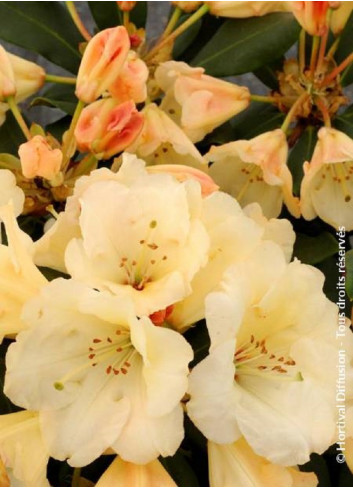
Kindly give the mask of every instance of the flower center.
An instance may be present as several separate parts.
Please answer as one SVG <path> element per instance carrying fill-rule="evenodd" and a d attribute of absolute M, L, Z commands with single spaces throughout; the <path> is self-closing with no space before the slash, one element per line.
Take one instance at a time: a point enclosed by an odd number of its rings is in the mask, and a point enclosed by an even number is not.
<path fill-rule="evenodd" d="M 245 180 L 236 197 L 237 201 L 241 201 L 241 200 L 251 184 L 256 183 L 263 182 L 262 170 L 260 166 L 253 164 L 244 164 L 241 169 L 242 174 L 244 174 Z"/>
<path fill-rule="evenodd" d="M 297 370 L 295 361 L 290 357 L 280 354 L 271 353 L 267 348 L 265 339 L 257 340 L 252 334 L 250 340 L 239 347 L 235 352 L 233 361 L 236 368 L 235 380 L 239 380 L 240 376 L 247 375 L 266 376 L 266 378 L 274 376 L 289 380 L 303 380 L 301 373 Z"/>
<path fill-rule="evenodd" d="M 151 220 L 145 236 L 138 241 L 138 251 L 134 257 L 121 255 L 119 267 L 125 274 L 125 283 L 140 291 L 144 289 L 147 283 L 152 281 L 156 271 L 159 266 L 168 259 L 167 255 L 161 253 L 160 248 L 153 238 L 154 232 L 157 226 L 157 220 Z"/>
<path fill-rule="evenodd" d="M 82 355 L 87 359 L 82 364 L 68 372 L 60 379 L 54 383 L 55 390 L 63 390 L 65 387 L 65 383 L 77 375 L 90 368 L 102 364 L 104 365 L 104 370 L 106 375 L 126 375 L 131 367 L 131 362 L 133 358 L 137 353 L 131 342 L 130 333 L 128 329 L 121 327 L 115 331 L 114 335 L 105 338 L 101 337 L 93 338 L 88 350 Z"/>
<path fill-rule="evenodd" d="M 348 187 L 348 183 L 353 177 L 353 164 L 352 160 L 347 162 L 331 164 L 327 164 L 320 173 L 321 175 L 321 180 L 315 188 L 316 191 L 319 191 L 326 182 L 327 180 L 331 180 L 334 184 L 338 184 L 341 188 L 344 198 L 345 202 L 350 202 L 352 197 L 351 193 Z"/>

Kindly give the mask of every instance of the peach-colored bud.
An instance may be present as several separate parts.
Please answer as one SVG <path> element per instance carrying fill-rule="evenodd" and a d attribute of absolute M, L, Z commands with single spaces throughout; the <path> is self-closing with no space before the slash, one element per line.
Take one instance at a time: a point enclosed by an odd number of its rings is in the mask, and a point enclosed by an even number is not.
<path fill-rule="evenodd" d="M 41 66 L 9 53 L 8 54 L 13 70 L 15 79 L 16 91 L 16 100 L 21 101 L 37 92 L 43 85 L 45 81 L 45 71 Z"/>
<path fill-rule="evenodd" d="M 185 12 L 189 13 L 194 11 L 197 10 L 202 3 L 201 1 L 172 1 L 172 4 Z"/>
<path fill-rule="evenodd" d="M 4 101 L 7 97 L 15 95 L 16 93 L 15 77 L 9 56 L 5 49 L 0 45 L 0 101 Z"/>
<path fill-rule="evenodd" d="M 335 35 L 339 35 L 344 28 L 353 10 L 353 1 L 345 1 L 341 2 L 337 9 L 332 12 L 330 22 L 330 27 L 332 31 Z"/>
<path fill-rule="evenodd" d="M 101 31 L 90 40 L 87 46 L 82 59 L 77 78 L 76 89 L 76 94 L 79 99 L 86 103 L 90 103 L 96 100 L 118 77 L 128 55 L 130 47 L 130 40 L 126 28 L 121 26 Z"/>
<path fill-rule="evenodd" d="M 327 28 L 327 11 L 330 6 L 330 2 L 326 1 L 295 1 L 287 3 L 289 7 L 300 24 L 310 35 L 321 36 L 324 34 Z"/>
<path fill-rule="evenodd" d="M 203 2 L 209 5 L 209 10 L 211 15 L 233 18 L 244 18 L 256 16 L 262 16 L 272 12 L 285 11 L 287 2 L 277 1 L 209 1 L 207 2 Z"/>
<path fill-rule="evenodd" d="M 189 179 L 195 180 L 199 182 L 201 186 L 201 190 L 203 197 L 205 197 L 211 194 L 219 189 L 219 186 L 215 183 L 211 177 L 204 172 L 200 170 L 188 166 L 182 165 L 165 164 L 163 165 L 159 165 L 147 167 L 147 171 L 150 173 L 167 173 L 175 177 L 178 181 L 183 182 Z"/>
<path fill-rule="evenodd" d="M 107 98 L 95 102 L 86 107 L 82 112 L 75 131 L 75 135 L 78 148 L 83 152 L 90 152 L 94 154 L 100 159 L 108 159 L 114 155 L 122 151 L 136 139 L 142 129 L 144 120 L 143 115 L 138 112 L 132 100 L 119 104 L 114 98 Z"/>
<path fill-rule="evenodd" d="M 114 98 L 120 102 L 123 102 L 128 100 L 132 100 L 136 103 L 140 103 L 145 101 L 147 96 L 147 87 L 146 83 L 148 78 L 149 72 L 146 65 L 138 56 L 134 51 L 130 51 L 127 59 L 118 77 L 109 88 L 109 91 Z"/>
<path fill-rule="evenodd" d="M 117 1 L 118 6 L 121 11 L 128 12 L 132 10 L 136 5 L 136 1 Z"/>
<path fill-rule="evenodd" d="M 169 61 L 160 64 L 155 73 L 155 79 L 157 84 L 166 94 L 160 106 L 173 120 L 179 124 L 190 139 L 194 142 L 202 140 L 205 135 L 241 111 L 247 108 L 250 102 L 250 93 L 246 87 L 240 87 L 232 83 L 206 75 L 203 68 L 192 68 L 183 62 Z"/>
<path fill-rule="evenodd" d="M 40 135 L 36 135 L 29 141 L 19 146 L 19 154 L 21 162 L 22 172 L 25 177 L 31 179 L 31 178 L 40 177 L 50 180 L 55 180 L 60 171 L 62 160 L 62 153 L 60 149 L 52 149 L 44 137 Z"/>

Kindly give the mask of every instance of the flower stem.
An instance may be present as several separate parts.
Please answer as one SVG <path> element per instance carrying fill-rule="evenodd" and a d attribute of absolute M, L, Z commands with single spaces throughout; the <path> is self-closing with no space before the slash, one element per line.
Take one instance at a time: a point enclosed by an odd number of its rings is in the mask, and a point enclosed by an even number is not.
<path fill-rule="evenodd" d="M 163 39 L 171 34 L 171 33 L 175 27 L 182 13 L 182 10 L 178 7 L 176 7 L 173 12 L 165 29 L 161 37 L 161 39 Z"/>
<path fill-rule="evenodd" d="M 276 97 L 267 96 L 255 95 L 257 94 L 253 94 L 249 97 L 252 101 L 268 103 L 274 103 L 277 101 Z"/>
<path fill-rule="evenodd" d="M 45 81 L 48 82 L 64 84 L 68 84 L 73 85 L 76 83 L 76 78 L 74 77 L 67 77 L 54 75 L 50 74 L 46 74 L 45 77 Z"/>
<path fill-rule="evenodd" d="M 62 169 L 63 173 L 67 170 L 73 152 L 72 149 L 74 141 L 74 132 L 78 122 L 81 113 L 84 107 L 85 103 L 79 100 L 76 107 L 70 126 L 68 130 L 65 134 L 63 140 L 63 145 L 62 149 L 63 155 Z"/>
<path fill-rule="evenodd" d="M 8 104 L 10 109 L 18 124 L 27 140 L 31 140 L 31 134 L 29 129 L 21 113 L 15 100 L 14 96 L 11 96 L 6 99 L 7 104 Z"/>
<path fill-rule="evenodd" d="M 77 467 L 75 468 L 74 469 L 72 479 L 72 487 L 79 487 L 79 485 L 81 474 L 81 468 Z"/>
<path fill-rule="evenodd" d="M 165 46 L 166 44 L 171 43 L 180 35 L 192 25 L 205 15 L 209 10 L 209 5 L 205 4 L 201 7 L 183 23 L 176 29 L 170 34 L 159 41 L 151 50 L 146 56 L 145 59 L 147 61 L 151 60 L 155 55 L 155 54 L 159 52 L 161 48 Z"/>
<path fill-rule="evenodd" d="M 319 36 L 313 36 L 312 47 L 311 57 L 310 62 L 310 69 L 311 77 L 313 77 L 315 72 L 316 62 L 319 48 L 320 38 Z"/>
<path fill-rule="evenodd" d="M 331 121 L 328 109 L 326 105 L 322 99 L 320 98 L 316 98 L 315 102 L 319 109 L 322 114 L 325 126 L 326 127 L 331 127 Z"/>
<path fill-rule="evenodd" d="M 128 27 L 130 20 L 130 12 L 128 11 L 123 11 L 123 24 L 125 28 L 129 28 Z"/>
<path fill-rule="evenodd" d="M 322 64 L 324 60 L 327 43 L 329 31 L 327 28 L 327 30 L 323 36 L 321 38 L 320 47 L 317 62 L 316 67 L 316 71 L 320 71 Z"/>
<path fill-rule="evenodd" d="M 352 53 L 339 64 L 330 74 L 326 76 L 322 82 L 322 85 L 326 85 L 328 84 L 336 78 L 349 64 L 353 62 L 353 53 Z"/>
<path fill-rule="evenodd" d="M 66 1 L 66 6 L 69 12 L 74 23 L 81 34 L 86 41 L 89 41 L 92 37 L 91 35 L 86 28 L 79 15 L 77 11 L 73 1 Z"/>
<path fill-rule="evenodd" d="M 327 54 L 328 59 L 329 58 L 332 58 L 334 55 L 339 45 L 341 38 L 340 34 L 335 40 L 331 46 Z"/>
<path fill-rule="evenodd" d="M 302 29 L 300 33 L 299 42 L 299 64 L 300 72 L 303 73 L 304 73 L 305 68 L 306 64 L 305 55 L 305 41 L 306 33 L 304 29 Z"/>
<path fill-rule="evenodd" d="M 306 101 L 310 96 L 307 92 L 305 92 L 298 98 L 289 111 L 281 127 L 282 131 L 286 133 L 293 118 L 295 117 L 298 107 Z"/>

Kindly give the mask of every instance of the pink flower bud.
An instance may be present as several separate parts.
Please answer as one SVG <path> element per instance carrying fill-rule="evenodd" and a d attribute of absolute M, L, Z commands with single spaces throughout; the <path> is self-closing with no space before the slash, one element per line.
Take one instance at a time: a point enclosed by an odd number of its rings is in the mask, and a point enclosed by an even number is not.
<path fill-rule="evenodd" d="M 108 29 L 102 31 L 96 35 L 90 40 L 84 53 L 77 77 L 76 90 L 76 94 L 79 99 L 86 103 L 90 103 L 96 100 L 118 77 L 128 55 L 130 44 L 129 36 L 125 27 L 120 26 Z"/>
<path fill-rule="evenodd" d="M 164 165 L 159 165 L 147 167 L 147 171 L 150 173 L 167 173 L 173 176 L 181 182 L 191 179 L 198 181 L 200 183 L 201 187 L 202 196 L 205 197 L 211 194 L 219 189 L 219 186 L 215 183 L 211 177 L 204 172 L 200 170 L 190 167 L 184 165 L 162 164 Z"/>
<path fill-rule="evenodd" d="M 0 45 L 0 101 L 4 101 L 7 97 L 15 95 L 16 93 L 15 77 L 14 74 L 10 59 L 5 49 Z"/>
<path fill-rule="evenodd" d="M 29 141 L 19 146 L 19 154 L 21 162 L 22 172 L 25 177 L 31 179 L 31 178 L 40 177 L 50 180 L 54 180 L 57 175 L 59 174 L 62 161 L 62 153 L 60 149 L 52 149 L 44 137 L 40 135 L 36 135 Z"/>
<path fill-rule="evenodd" d="M 107 98 L 95 102 L 86 107 L 82 112 L 75 131 L 75 136 L 79 150 L 83 152 L 90 152 L 96 155 L 100 159 L 108 159 L 114 155 L 122 151 L 136 139 L 142 129 L 144 120 L 143 115 L 138 112 L 132 100 L 119 104 L 112 98 Z"/>

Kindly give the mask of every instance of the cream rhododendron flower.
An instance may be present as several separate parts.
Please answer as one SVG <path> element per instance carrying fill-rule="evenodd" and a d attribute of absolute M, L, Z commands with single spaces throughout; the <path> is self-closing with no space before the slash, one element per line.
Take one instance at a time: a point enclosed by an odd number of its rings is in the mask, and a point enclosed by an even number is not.
<path fill-rule="evenodd" d="M 142 111 L 145 118 L 144 126 L 140 135 L 133 144 L 125 150 L 131 153 L 134 153 L 145 160 L 148 165 L 165 164 L 180 164 L 190 166 L 195 168 L 207 170 L 207 164 L 199 152 L 194 145 L 181 129 L 166 114 L 166 113 L 154 104 L 148 104 Z"/>
<path fill-rule="evenodd" d="M 304 162 L 304 176 L 301 186 L 301 211 L 304 219 L 311 220 L 318 216 L 326 222 L 336 228 L 344 226 L 347 231 L 353 230 L 353 140 L 344 133 L 332 128 L 323 127 L 319 130 L 317 143 L 310 163 Z"/>
<path fill-rule="evenodd" d="M 253 255 L 257 253 L 257 248 L 263 244 L 263 240 L 274 241 L 279 244 L 285 253 L 289 262 L 291 258 L 295 238 L 295 234 L 289 221 L 276 219 L 267 220 L 263 215 L 261 209 L 256 203 L 242 210 L 237 202 L 228 195 L 221 192 L 216 192 L 204 199 L 202 219 L 210 238 L 210 245 L 208 262 L 195 276 L 191 284 L 192 293 L 180 302 L 175 305 L 167 321 L 180 330 L 184 330 L 197 321 L 205 317 L 205 299 L 207 294 L 218 287 L 224 273 L 230 265 L 247 260 Z"/>
<path fill-rule="evenodd" d="M 155 79 L 160 88 L 166 93 L 162 101 L 161 108 L 175 121 L 179 124 L 187 136 L 194 142 L 202 140 L 205 135 L 238 113 L 248 107 L 250 100 L 250 94 L 248 89 L 204 74 L 204 68 L 193 68 L 183 62 L 168 61 L 159 65 L 155 73 Z"/>
<path fill-rule="evenodd" d="M 246 206 L 243 210 L 246 216 L 250 217 L 258 224 L 262 227 L 264 232 L 263 239 L 273 241 L 281 247 L 288 262 L 290 262 L 292 257 L 294 243 L 296 239 L 296 235 L 290 222 L 286 219 L 278 219 L 274 218 L 268 219 L 263 215 L 262 210 L 259 204 L 255 203 Z"/>
<path fill-rule="evenodd" d="M 61 150 L 57 148 L 53 149 L 42 135 L 36 135 L 30 140 L 20 145 L 19 150 L 19 154 L 21 162 L 22 172 L 25 177 L 31 179 L 37 177 L 41 177 L 54 182 L 58 177 L 61 182 L 62 180 L 59 175 L 63 156 Z"/>
<path fill-rule="evenodd" d="M 144 465 L 139 465 L 124 461 L 122 458 L 117 457 L 103 474 L 97 483 L 95 487 L 175 487 L 177 486 L 173 480 L 160 462 L 156 460 Z"/>
<path fill-rule="evenodd" d="M 292 215 L 299 218 L 299 203 L 292 193 L 292 177 L 287 164 L 288 147 L 285 134 L 281 129 L 264 133 L 250 140 L 241 140 L 224 144 L 218 147 L 212 146 L 205 158 L 213 163 L 209 170 L 209 174 L 222 190 L 234 196 L 243 207 L 256 201 L 261 205 L 264 215 L 268 218 L 277 217 L 280 213 L 284 202 Z"/>
<path fill-rule="evenodd" d="M 109 87 L 109 91 L 113 97 L 121 103 L 132 99 L 136 103 L 140 103 L 145 101 L 147 96 L 147 81 L 149 73 L 148 68 L 142 59 L 140 59 L 135 51 L 130 51 L 118 77 Z"/>
<path fill-rule="evenodd" d="M 0 169 L 0 207 L 6 205 L 11 201 L 13 206 L 13 210 L 16 217 L 22 213 L 23 207 L 25 197 L 23 191 L 16 184 L 16 179 L 13 173 L 6 169 Z M 1 223 L 1 216 L 0 221 Z"/>
<path fill-rule="evenodd" d="M 264 458 L 257 455 L 253 451 L 242 437 L 236 443 L 225 445 L 220 445 L 213 442 L 208 442 L 209 475 L 211 487 L 316 487 L 318 482 L 317 476 L 313 473 L 300 472 L 296 467 L 285 467 L 273 464 Z"/>
<path fill-rule="evenodd" d="M 82 239 L 72 239 L 66 250 L 65 260 L 68 271 L 72 277 L 103 290 L 108 290 L 114 294 L 127 293 L 134 301 L 138 315 L 149 314 L 165 308 L 182 299 L 191 292 L 190 283 L 196 272 L 206 263 L 209 244 L 208 234 L 201 220 L 202 198 L 199 182 L 188 180 L 181 183 L 168 174 L 149 174 L 143 167 L 143 162 L 130 161 L 131 173 L 140 167 L 140 173 L 127 185 L 118 181 L 108 181 L 93 182 L 80 198 L 81 210 L 79 220 Z"/>
<path fill-rule="evenodd" d="M 209 5 L 211 15 L 234 18 L 243 18 L 257 16 L 262 16 L 272 12 L 277 12 L 286 10 L 286 2 L 278 1 L 207 1 L 206 4 Z"/>
<path fill-rule="evenodd" d="M 9 471 L 10 479 L 15 481 L 14 486 L 41 487 L 48 487 L 49 485 L 46 476 L 49 454 L 41 433 L 38 413 L 29 411 L 22 411 L 14 413 L 0 416 L 0 457 L 2 462 Z"/>
<path fill-rule="evenodd" d="M 331 445 L 335 432 L 336 417 L 335 404 L 336 367 L 339 345 L 336 336 L 338 308 L 326 298 L 322 290 L 324 277 L 318 270 L 297 261 L 287 264 L 283 254 L 275 243 L 266 242 L 248 262 L 240 263 L 228 270 L 219 291 L 211 293 L 206 299 L 206 320 L 211 342 L 209 355 L 193 369 L 190 378 L 188 413 L 196 425 L 209 440 L 222 444 L 233 443 L 243 436 L 257 455 L 264 457 L 275 464 L 290 466 L 307 462 L 312 452 L 322 453 Z M 348 329 L 347 335 L 353 335 Z"/>
<path fill-rule="evenodd" d="M 44 284 L 46 284 L 46 280 L 33 263 L 31 248 L 32 243 L 29 237 L 23 232 L 19 228 L 14 215 L 13 207 L 10 203 L 9 205 L 0 207 L 0 219 L 5 225 L 8 243 L 8 247 L 0 244 L 0 338 L 1 341 L 5 335 L 12 335 L 17 333 L 26 327 L 21 318 L 21 314 L 23 306 L 27 300 L 33 297 Z"/>
<path fill-rule="evenodd" d="M 67 459 L 71 466 L 85 466 L 111 448 L 125 460 L 139 464 L 149 463 L 160 455 L 167 456 L 174 454 L 183 438 L 183 412 L 180 402 L 187 388 L 188 364 L 193 356 L 192 349 L 183 337 L 170 329 L 156 326 L 146 317 L 137 318 L 131 303 L 124 293 L 116 296 L 96 291 L 73 280 L 56 279 L 42 289 L 38 296 L 26 304 L 23 317 L 30 328 L 18 335 L 16 342 L 10 345 L 6 358 L 7 370 L 5 381 L 5 394 L 18 406 L 39 411 L 41 427 L 50 455 L 59 460 Z"/>
<path fill-rule="evenodd" d="M 150 314 L 163 309 L 182 299 L 191 292 L 190 283 L 196 272 L 207 262 L 209 239 L 206 229 L 201 220 L 202 204 L 201 186 L 197 181 L 189 180 L 182 183 L 169 174 L 151 174 L 147 172 L 142 161 L 127 155 L 125 161 L 117 174 L 105 168 L 92 172 L 91 176 L 79 180 L 73 197 L 69 201 L 63 219 L 60 223 L 63 230 L 65 220 L 72 224 L 72 230 L 76 232 L 75 221 L 79 228 L 80 237 L 71 239 L 64 251 L 66 269 L 72 277 L 85 282 L 94 287 L 116 294 L 125 293 L 133 299 L 138 314 Z M 50 246 L 55 246 L 54 233 L 59 232 L 58 225 L 49 236 Z M 46 260 L 49 252 L 46 248 Z"/>
<path fill-rule="evenodd" d="M 120 26 L 112 28 L 105 29 L 94 36 L 89 42 L 86 48 L 82 59 L 77 77 L 76 88 L 76 94 L 79 99 L 86 103 L 92 103 L 98 98 L 112 85 L 119 75 L 126 60 L 130 49 L 130 42 L 128 33 L 125 27 Z"/>

